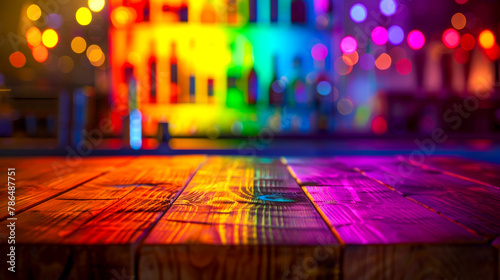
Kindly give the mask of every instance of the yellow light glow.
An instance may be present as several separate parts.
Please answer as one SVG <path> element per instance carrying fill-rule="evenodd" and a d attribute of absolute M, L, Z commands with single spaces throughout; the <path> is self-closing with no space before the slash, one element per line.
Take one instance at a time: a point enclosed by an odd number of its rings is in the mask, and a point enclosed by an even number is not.
<path fill-rule="evenodd" d="M 33 4 L 29 6 L 27 10 L 27 16 L 30 20 L 34 21 L 38 20 L 41 16 L 41 10 L 39 6 L 35 4 Z"/>
<path fill-rule="evenodd" d="M 111 20 L 114 26 L 118 28 L 127 26 L 135 20 L 136 16 L 135 10 L 131 9 L 127 7 L 119 7 L 115 9 L 114 9 L 111 14 Z"/>
<path fill-rule="evenodd" d="M 86 55 L 92 65 L 97 67 L 101 66 L 104 62 L 105 58 L 104 54 L 99 46 L 95 45 L 90 45 L 87 49 Z"/>
<path fill-rule="evenodd" d="M 52 29 L 48 29 L 44 31 L 42 35 L 42 41 L 44 45 L 48 48 L 52 48 L 56 46 L 58 42 L 58 35 L 56 31 Z"/>
<path fill-rule="evenodd" d="M 34 47 L 40 45 L 42 40 L 42 35 L 40 31 L 37 27 L 32 27 L 28 29 L 26 33 L 26 37 L 28 44 L 32 47 Z"/>
<path fill-rule="evenodd" d="M 71 45 L 71 47 L 74 52 L 77 53 L 83 53 L 85 50 L 87 45 L 85 39 L 81 37 L 76 37 L 72 40 Z"/>
<path fill-rule="evenodd" d="M 99 12 L 104 8 L 105 2 L 104 0 L 88 0 L 88 5 L 90 9 L 91 10 L 95 12 Z"/>
<path fill-rule="evenodd" d="M 491 49 L 495 44 L 495 37 L 493 33 L 489 30 L 485 30 L 479 34 L 479 44 L 485 49 Z"/>
<path fill-rule="evenodd" d="M 76 19 L 79 24 L 83 26 L 89 25 L 92 20 L 92 16 L 91 12 L 88 8 L 84 7 L 80 8 L 79 8 L 76 13 Z"/>

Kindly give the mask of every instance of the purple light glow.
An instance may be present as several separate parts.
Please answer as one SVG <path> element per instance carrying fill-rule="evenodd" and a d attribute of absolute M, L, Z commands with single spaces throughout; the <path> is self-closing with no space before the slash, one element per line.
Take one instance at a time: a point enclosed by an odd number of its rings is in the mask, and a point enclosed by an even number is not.
<path fill-rule="evenodd" d="M 320 43 L 317 44 L 312 47 L 311 52 L 313 59 L 320 61 L 325 59 L 328 53 L 328 50 L 326 46 Z"/>
<path fill-rule="evenodd" d="M 376 44 L 379 45 L 383 45 L 387 43 L 388 39 L 388 33 L 386 29 L 380 26 L 375 28 L 374 28 L 371 34 L 372 41 Z"/>

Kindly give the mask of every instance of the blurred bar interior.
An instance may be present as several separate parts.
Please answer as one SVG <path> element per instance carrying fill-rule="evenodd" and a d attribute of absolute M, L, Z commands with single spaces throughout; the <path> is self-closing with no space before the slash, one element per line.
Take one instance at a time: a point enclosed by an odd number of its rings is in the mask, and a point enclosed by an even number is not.
<path fill-rule="evenodd" d="M 285 145 L 299 139 L 303 143 L 331 139 L 380 141 L 395 150 L 394 142 L 436 137 L 468 142 L 469 148 L 492 150 L 500 135 L 499 57 L 500 2 L 495 0 L 407 1 L 403 0 L 75 0 L 2 1 L 0 29 L 0 140 L 2 153 L 39 150 L 68 152 L 67 146 L 77 150 L 117 150 L 121 151 L 175 149 L 219 148 L 227 143 L 240 152 L 250 143 L 259 152 L 261 146 L 282 144 L 290 150 L 304 147 Z"/>

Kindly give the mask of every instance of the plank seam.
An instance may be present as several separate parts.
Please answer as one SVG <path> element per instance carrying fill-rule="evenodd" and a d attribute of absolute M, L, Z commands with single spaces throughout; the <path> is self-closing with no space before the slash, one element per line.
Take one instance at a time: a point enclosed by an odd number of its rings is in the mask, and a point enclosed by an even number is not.
<path fill-rule="evenodd" d="M 113 171 L 117 168 L 122 167 L 126 165 L 131 161 L 124 160 L 120 163 L 116 165 L 112 168 L 106 171 L 104 171 L 80 182 L 69 188 L 62 191 L 51 196 L 41 200 L 35 203 L 20 210 L 16 210 L 16 216 L 24 212 L 42 204 L 50 200 L 58 197 L 83 185 L 89 182 Z M 8 214 L 7 216 L 3 217 L 0 218 L 0 222 L 2 222 L 8 218 Z M 136 157 L 132 157 L 132 159 L 134 158 Z"/>
<path fill-rule="evenodd" d="M 143 234 L 137 238 L 137 241 L 130 245 L 135 245 L 134 260 L 134 273 L 135 279 L 139 279 L 139 269 L 140 251 L 142 247 L 144 242 L 148 236 L 157 224 L 162 218 L 170 209 L 181 194 L 187 187 L 201 167 L 206 163 L 209 157 L 205 156 L 204 160 L 200 162 L 200 163 L 190 176 L 188 178 L 183 186 L 175 196 L 170 200 L 171 202 L 163 212 L 158 216 L 156 220 L 151 223 L 149 227 L 145 229 Z"/>
<path fill-rule="evenodd" d="M 340 244 L 340 248 L 339 271 L 339 279 L 343 279 L 344 274 L 344 270 L 343 268 L 344 264 L 345 248 L 345 243 L 340 236 L 340 235 L 333 226 L 329 223 L 327 218 L 323 211 L 315 204 L 313 199 L 307 190 L 302 186 L 300 186 L 298 178 L 294 172 L 288 164 L 285 157 L 281 157 L 282 164 L 286 166 L 286 168 L 291 176 L 292 176 L 299 187 L 306 196 L 315 209 L 331 232 Z"/>
<path fill-rule="evenodd" d="M 388 184 L 385 183 L 375 178 L 370 176 L 359 168 L 355 167 L 356 168 L 352 168 L 352 169 L 366 177 L 371 179 L 375 181 L 393 191 L 394 191 L 399 194 L 403 197 L 421 206 L 443 217 L 453 223 L 465 229 L 471 233 L 475 235 L 484 239 L 484 238 L 479 235 L 478 233 L 457 221 L 454 220 L 429 206 L 422 203 L 406 195 L 404 195 Z"/>

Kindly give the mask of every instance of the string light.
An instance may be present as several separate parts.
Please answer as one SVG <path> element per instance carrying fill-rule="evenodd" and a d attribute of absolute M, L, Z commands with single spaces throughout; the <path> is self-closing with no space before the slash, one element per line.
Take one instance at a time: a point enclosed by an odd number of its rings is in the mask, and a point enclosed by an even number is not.
<path fill-rule="evenodd" d="M 51 29 L 48 29 L 44 31 L 42 35 L 42 41 L 44 45 L 48 48 L 52 48 L 56 46 L 58 42 L 59 38 L 57 33 L 55 30 Z"/>
<path fill-rule="evenodd" d="M 77 21 L 80 25 L 85 26 L 89 24 L 92 20 L 92 15 L 89 9 L 85 7 L 82 7 L 78 9 L 75 16 Z"/>
<path fill-rule="evenodd" d="M 41 16 L 41 10 L 39 6 L 35 4 L 33 4 L 29 6 L 27 10 L 27 16 L 30 20 L 34 21 L 38 20 Z"/>

